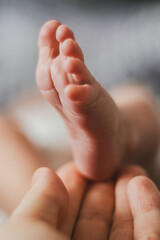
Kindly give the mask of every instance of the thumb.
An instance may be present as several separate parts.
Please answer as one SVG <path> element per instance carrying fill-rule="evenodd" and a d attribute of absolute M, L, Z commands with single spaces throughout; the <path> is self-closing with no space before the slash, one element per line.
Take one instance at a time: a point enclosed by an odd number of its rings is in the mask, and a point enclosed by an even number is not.
<path fill-rule="evenodd" d="M 59 177 L 54 173 L 54 171 L 48 168 L 39 168 L 35 173 L 32 180 L 32 186 L 31 188 L 24 198 L 21 203 L 12 215 L 12 218 L 17 217 L 25 217 L 33 219 L 36 219 L 40 221 L 46 222 L 57 228 L 62 224 L 64 218 L 67 211 L 68 205 L 68 194 L 66 189 Z"/>

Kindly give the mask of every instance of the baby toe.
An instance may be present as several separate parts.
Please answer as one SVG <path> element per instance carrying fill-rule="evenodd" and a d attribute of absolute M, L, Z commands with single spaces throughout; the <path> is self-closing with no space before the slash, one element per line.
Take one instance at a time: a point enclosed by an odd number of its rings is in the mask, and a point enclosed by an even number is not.
<path fill-rule="evenodd" d="M 46 46 L 51 47 L 49 48 L 55 47 L 55 43 L 58 43 L 56 39 L 56 31 L 58 27 L 60 24 L 60 22 L 56 20 L 51 20 L 47 22 L 46 22 L 42 27 L 40 31 L 39 38 L 39 46 L 40 48 L 44 46 Z"/>
<path fill-rule="evenodd" d="M 81 49 L 77 43 L 77 42 L 71 39 L 66 39 L 65 41 L 60 44 L 60 52 L 64 55 L 69 57 L 73 57 L 78 58 L 83 61 L 84 61 L 84 59 L 83 54 Z"/>
<path fill-rule="evenodd" d="M 86 70 L 86 68 L 82 61 L 80 59 L 74 58 L 69 58 L 71 57 L 67 58 L 65 62 L 64 63 L 64 69 L 67 73 L 74 74 L 84 74 Z"/>

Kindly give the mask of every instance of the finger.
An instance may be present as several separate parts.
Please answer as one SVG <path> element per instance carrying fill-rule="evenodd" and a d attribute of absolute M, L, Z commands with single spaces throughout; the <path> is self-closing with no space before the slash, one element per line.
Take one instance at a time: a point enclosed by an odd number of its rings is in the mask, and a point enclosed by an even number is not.
<path fill-rule="evenodd" d="M 128 194 L 129 202 L 133 216 L 134 222 L 134 239 L 137 240 L 159 240 L 160 238 L 160 193 L 153 182 L 149 179 L 146 177 L 140 176 L 142 177 L 136 177 L 131 180 L 128 185 Z"/>
<path fill-rule="evenodd" d="M 60 228 L 62 232 L 66 235 L 70 237 L 72 236 L 73 229 L 78 215 L 82 200 L 87 187 L 88 182 L 78 173 L 73 163 L 67 163 L 67 164 L 60 168 L 57 172 L 60 177 L 62 180 L 68 192 L 69 196 L 69 209 L 64 221 Z"/>
<path fill-rule="evenodd" d="M 42 221 L 50 224 L 55 227 L 58 227 L 63 220 L 67 210 L 68 206 L 68 194 L 62 182 L 56 174 L 51 169 L 47 168 L 39 168 L 35 173 L 33 179 L 33 184 L 30 190 L 26 195 L 22 201 L 20 205 L 15 211 L 13 214 L 12 218 L 19 217 L 23 217 L 33 219 L 37 219 L 38 221 Z"/>
<path fill-rule="evenodd" d="M 77 221 L 73 237 L 74 240 L 90 240 L 88 239 L 97 240 L 106 240 L 109 232 L 112 217 L 114 205 L 114 187 L 112 182 L 100 182 L 98 183 L 94 183 L 90 185 L 86 192 L 79 217 Z"/>
<path fill-rule="evenodd" d="M 24 216 L 21 218 L 14 218 L 10 219 L 6 222 L 0 227 L 0 239 L 7 240 L 68 240 L 70 239 L 63 234 L 57 229 L 56 229 L 50 225 L 36 219 L 25 218 Z"/>
<path fill-rule="evenodd" d="M 114 213 L 112 227 L 110 232 L 110 236 L 109 240 L 128 240 L 132 239 L 133 235 L 133 223 L 132 216 L 128 200 L 127 193 L 127 185 L 129 180 L 135 176 L 140 175 L 144 175 L 145 173 L 140 167 L 136 166 L 128 166 L 123 169 L 118 178 L 116 182 L 115 189 L 115 211 Z"/>

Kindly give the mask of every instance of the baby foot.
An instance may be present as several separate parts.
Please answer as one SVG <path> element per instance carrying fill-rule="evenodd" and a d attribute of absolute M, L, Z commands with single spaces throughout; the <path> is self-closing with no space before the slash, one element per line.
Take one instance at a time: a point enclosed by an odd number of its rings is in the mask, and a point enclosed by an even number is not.
<path fill-rule="evenodd" d="M 105 179 L 112 176 L 120 164 L 121 155 L 120 124 L 120 115 L 114 102 L 107 92 L 104 90 L 91 74 L 84 63 L 84 59 L 83 54 L 75 39 L 72 31 L 66 26 L 57 21 L 53 20 L 45 23 L 40 32 L 39 41 L 39 47 L 40 51 L 36 77 L 38 85 L 43 96 L 50 104 L 56 108 L 63 118 L 68 129 L 72 148 L 76 164 L 80 172 L 87 177 L 92 179 L 99 180 Z"/>

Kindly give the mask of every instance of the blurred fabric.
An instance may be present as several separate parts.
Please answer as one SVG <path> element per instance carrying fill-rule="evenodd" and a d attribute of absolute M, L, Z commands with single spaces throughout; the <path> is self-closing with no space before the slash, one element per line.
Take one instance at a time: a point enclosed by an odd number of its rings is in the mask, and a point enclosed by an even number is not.
<path fill-rule="evenodd" d="M 16 97 L 26 92 L 36 91 L 35 76 L 35 72 L 38 55 L 37 42 L 39 30 L 42 24 L 49 19 L 57 19 L 72 28 L 75 34 L 76 38 L 84 53 L 86 63 L 92 73 L 101 84 L 106 88 L 132 81 L 136 81 L 152 87 L 157 94 L 160 92 L 160 45 L 159 41 L 160 37 L 160 4 L 153 1 L 149 3 L 144 1 L 136 3 L 132 1 L 120 3 L 120 1 L 88 1 L 50 0 L 44 1 L 28 0 L 30 1 L 20 0 L 4 1 L 0 0 L 0 107 L 2 108 Z"/>

